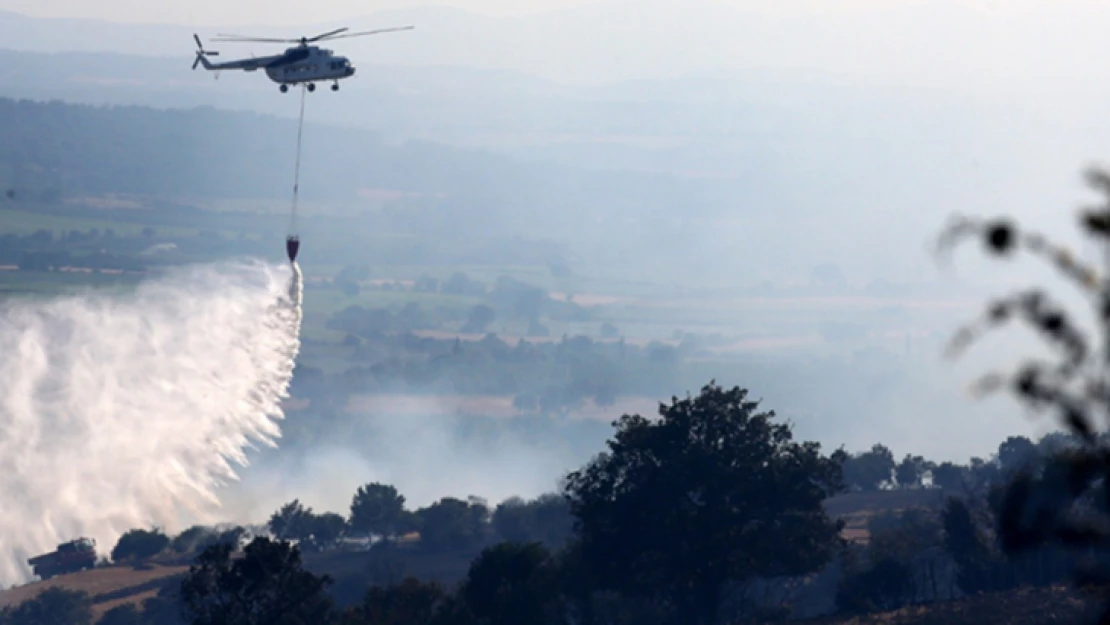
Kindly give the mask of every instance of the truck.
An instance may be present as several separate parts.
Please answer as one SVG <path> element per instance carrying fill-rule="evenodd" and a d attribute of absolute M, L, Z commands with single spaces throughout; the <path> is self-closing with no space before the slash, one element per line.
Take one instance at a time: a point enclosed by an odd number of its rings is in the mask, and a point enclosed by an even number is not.
<path fill-rule="evenodd" d="M 58 545 L 55 551 L 28 559 L 28 564 L 32 566 L 34 574 L 43 580 L 59 575 L 84 570 L 95 566 L 97 558 L 94 539 L 82 537 Z"/>

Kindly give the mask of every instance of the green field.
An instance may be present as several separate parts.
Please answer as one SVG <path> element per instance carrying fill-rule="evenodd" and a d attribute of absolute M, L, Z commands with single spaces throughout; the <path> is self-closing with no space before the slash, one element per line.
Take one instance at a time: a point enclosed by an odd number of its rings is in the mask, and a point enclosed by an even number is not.
<path fill-rule="evenodd" d="M 90 215 L 86 217 L 76 217 L 45 212 L 42 205 L 20 203 L 17 207 L 12 207 L 9 202 L 8 206 L 0 207 L 0 234 L 29 234 L 43 229 L 59 233 L 73 230 L 84 231 L 95 229 L 103 231 L 109 229 L 120 235 L 138 235 L 147 225 L 142 218 L 142 211 L 138 211 L 132 220 L 101 218 L 94 216 L 95 211 L 89 211 Z M 197 228 L 156 226 L 160 233 L 173 236 L 197 236 L 199 232 Z"/>
<path fill-rule="evenodd" d="M 98 273 L 31 272 L 19 271 L 0 271 L 0 293 L 7 295 L 32 296 L 47 296 L 93 289 L 105 291 L 125 291 L 134 287 L 139 281 L 140 277 L 132 275 L 118 275 Z"/>

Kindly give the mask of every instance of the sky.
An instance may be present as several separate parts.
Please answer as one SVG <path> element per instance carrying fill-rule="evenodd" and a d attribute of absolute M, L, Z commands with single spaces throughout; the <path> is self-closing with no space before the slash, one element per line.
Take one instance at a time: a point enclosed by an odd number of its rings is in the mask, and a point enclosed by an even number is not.
<path fill-rule="evenodd" d="M 342 24 L 356 30 L 413 23 L 418 32 L 387 41 L 349 40 L 344 48 L 386 64 L 423 65 L 455 64 L 522 71 L 566 84 L 681 76 L 701 72 L 764 69 L 788 71 L 802 70 L 889 84 L 957 84 L 959 88 L 991 82 L 992 88 L 1029 84 L 1103 87 L 1110 72 L 1104 34 L 1110 25 L 1110 4 L 1093 0 L 689 0 L 379 0 L 329 0 L 311 4 L 289 0 L 196 0 L 169 3 L 135 0 L 0 0 L 0 9 L 35 17 L 91 18 L 120 23 L 168 24 L 197 28 L 203 37 L 236 27 L 253 36 L 300 36 L 299 27 Z M 431 5 L 466 11 L 472 15 L 421 10 Z M 535 15 L 576 6 L 578 11 Z"/>
<path fill-rule="evenodd" d="M 129 23 L 168 23 L 194 25 L 245 25 L 252 24 L 295 25 L 300 23 L 349 19 L 380 10 L 403 9 L 431 5 L 461 9 L 492 16 L 520 15 L 588 4 L 618 4 L 621 0 L 381 0 L 369 3 L 358 0 L 327 0 L 312 4 L 291 0 L 197 0 L 169 3 L 138 0 L 0 0 L 0 9 L 37 17 L 93 18 Z M 679 11 L 706 4 L 727 5 L 766 15 L 788 16 L 867 11 L 895 6 L 926 5 L 924 0 L 689 0 L 672 4 Z M 961 0 L 966 4 L 1000 15 L 1024 12 L 1033 3 L 1028 0 Z M 1060 0 L 1061 4 L 1096 5 L 1092 0 Z M 624 0 L 624 4 L 633 5 L 654 0 Z"/>
<path fill-rule="evenodd" d="M 307 21 L 315 22 L 347 19 L 380 10 L 401 9 L 425 5 L 436 5 L 468 10 L 493 16 L 518 15 L 589 3 L 590 0 L 441 0 L 429 2 L 415 2 L 403 0 L 376 0 L 370 3 L 359 0 L 328 0 L 311 4 L 290 0 L 238 0 L 231 2 L 220 0 L 191 0 L 187 2 L 166 3 L 141 0 L 100 0 L 96 3 L 85 0 L 1 0 L 0 9 L 38 17 L 94 18 L 131 23 L 169 23 L 195 25 L 240 25 L 264 23 L 278 25 L 293 25 Z"/>

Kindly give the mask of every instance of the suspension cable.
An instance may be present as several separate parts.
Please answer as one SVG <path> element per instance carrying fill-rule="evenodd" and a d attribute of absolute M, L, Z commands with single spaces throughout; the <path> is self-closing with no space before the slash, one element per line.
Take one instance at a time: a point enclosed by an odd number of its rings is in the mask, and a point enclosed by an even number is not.
<path fill-rule="evenodd" d="M 301 96 L 299 120 L 296 148 L 295 173 L 292 201 L 291 220 L 289 228 L 289 234 L 293 236 L 297 236 L 297 213 L 299 193 L 299 179 L 301 159 L 301 151 L 304 120 L 305 102 L 307 90 L 306 85 L 301 84 Z"/>

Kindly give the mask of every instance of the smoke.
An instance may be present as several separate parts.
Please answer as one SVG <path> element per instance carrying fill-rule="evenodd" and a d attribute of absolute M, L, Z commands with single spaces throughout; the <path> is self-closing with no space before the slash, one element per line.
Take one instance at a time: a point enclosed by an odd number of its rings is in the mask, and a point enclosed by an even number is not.
<path fill-rule="evenodd" d="M 493 506 L 514 495 L 529 498 L 557 490 L 561 476 L 578 468 L 602 447 L 611 427 L 607 421 L 575 419 L 560 424 L 517 417 L 488 418 L 458 413 L 458 407 L 441 398 L 410 396 L 365 397 L 358 407 L 304 449 L 285 446 L 280 453 L 261 458 L 228 490 L 226 512 L 229 519 L 244 523 L 266 522 L 271 513 L 295 498 L 316 512 L 347 513 L 357 487 L 375 481 L 394 485 L 405 496 L 408 509 L 419 509 L 445 497 L 482 496 Z"/>
<path fill-rule="evenodd" d="M 96 539 L 101 552 L 109 550 L 124 531 L 155 525 L 174 531 L 184 522 L 209 522 L 219 506 L 216 490 L 237 478 L 235 465 L 246 465 L 246 449 L 260 444 L 272 446 L 280 435 L 281 402 L 290 381 L 299 344 L 301 280 L 299 269 L 246 262 L 178 268 L 125 293 L 107 294 L 93 291 L 40 301 L 21 300 L 0 307 L 0 348 L 6 357 L 0 365 L 0 498 L 5 512 L 0 518 L 0 582 L 10 584 L 28 579 L 27 556 L 50 551 L 59 543 L 82 535 Z"/>

